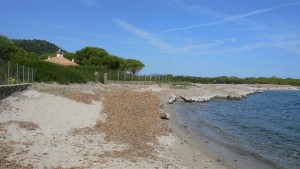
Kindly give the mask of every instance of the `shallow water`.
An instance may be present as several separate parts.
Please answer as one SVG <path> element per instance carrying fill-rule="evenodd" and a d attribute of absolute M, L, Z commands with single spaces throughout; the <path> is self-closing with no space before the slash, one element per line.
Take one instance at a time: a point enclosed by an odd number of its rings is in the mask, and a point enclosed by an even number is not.
<path fill-rule="evenodd" d="M 300 91 L 266 91 L 263 93 L 255 94 L 241 100 L 213 100 L 207 103 L 190 103 L 178 102 L 175 107 L 179 121 L 188 127 L 193 132 L 198 131 L 208 137 L 214 139 L 228 143 L 242 149 L 259 156 L 274 163 L 289 169 L 294 169 L 299 168 L 300 164 Z"/>

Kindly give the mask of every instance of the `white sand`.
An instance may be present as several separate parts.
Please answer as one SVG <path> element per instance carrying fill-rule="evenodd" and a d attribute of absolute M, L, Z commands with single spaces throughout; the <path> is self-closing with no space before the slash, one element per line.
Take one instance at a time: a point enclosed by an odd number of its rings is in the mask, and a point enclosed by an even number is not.
<path fill-rule="evenodd" d="M 73 134 L 68 131 L 77 128 L 91 127 L 96 124 L 96 120 L 100 120 L 105 121 L 105 114 L 101 113 L 102 109 L 101 102 L 94 102 L 90 105 L 50 94 L 38 92 L 34 88 L 21 93 L 17 93 L 7 98 L 0 101 L 0 123 L 8 122 L 13 120 L 31 122 L 36 124 L 40 127 L 35 130 L 27 130 L 14 123 L 7 124 L 4 131 L 0 131 L 0 142 L 7 143 L 16 150 L 6 160 L 14 160 L 23 165 L 31 164 L 36 168 L 51 168 L 60 166 L 64 168 L 78 167 L 87 168 L 110 168 L 114 169 L 125 168 L 131 169 L 146 168 L 173 168 L 186 169 L 195 168 L 204 169 L 241 168 L 234 165 L 232 161 L 225 160 L 213 152 L 203 143 L 199 144 L 199 141 L 195 140 L 192 135 L 188 133 L 177 124 L 175 114 L 171 114 L 170 125 L 173 130 L 168 136 L 162 136 L 158 138 L 159 145 L 153 145 L 156 149 L 158 159 L 140 159 L 134 162 L 121 158 L 102 158 L 98 156 L 105 151 L 123 150 L 127 145 L 118 145 L 104 140 L 106 133 L 78 134 Z M 147 86 L 128 86 L 116 85 L 106 86 L 94 84 L 78 85 L 70 85 L 70 86 L 54 84 L 40 84 L 36 86 L 39 86 L 47 91 L 54 87 L 74 89 L 88 93 L 92 93 L 102 91 L 108 92 L 122 89 L 140 91 L 140 92 L 149 91 L 155 92 L 160 94 L 164 97 L 172 93 L 179 95 L 216 95 L 222 96 L 231 93 L 253 90 L 250 86 L 234 85 L 201 85 L 183 90 L 179 89 L 175 90 L 168 87 L 161 87 L 157 85 Z M 172 110 L 167 106 L 168 111 Z"/>
<path fill-rule="evenodd" d="M 38 125 L 40 129 L 32 130 L 21 129 L 17 124 L 11 124 L 6 127 L 7 131 L 5 134 L 5 140 L 1 139 L 0 141 L 8 142 L 16 151 L 10 155 L 9 160 L 16 160 L 22 165 L 31 164 L 37 168 L 52 167 L 63 166 L 61 167 L 81 166 L 91 168 L 98 163 L 99 158 L 97 156 L 104 151 L 121 150 L 123 146 L 105 142 L 104 140 L 105 134 L 81 135 L 73 135 L 68 132 L 72 129 L 76 128 L 91 127 L 95 125 L 97 119 L 104 121 L 106 116 L 100 114 L 102 107 L 100 102 L 93 102 L 93 104 L 89 105 L 74 101 L 69 99 L 35 91 L 33 90 L 29 90 L 18 95 L 9 97 L 2 101 L 10 105 L 13 109 L 9 110 L 1 110 L 0 117 L 0 123 L 11 121 L 11 120 L 20 121 L 32 122 Z"/>

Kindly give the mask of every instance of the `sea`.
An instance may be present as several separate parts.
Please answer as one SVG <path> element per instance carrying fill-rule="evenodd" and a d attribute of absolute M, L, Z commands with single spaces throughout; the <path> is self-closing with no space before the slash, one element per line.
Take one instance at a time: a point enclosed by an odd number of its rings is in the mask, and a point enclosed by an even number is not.
<path fill-rule="evenodd" d="M 261 93 L 253 94 L 244 99 L 238 100 L 217 99 L 204 103 L 193 103 L 177 102 L 174 107 L 178 121 L 185 126 L 193 133 L 201 133 L 201 136 L 220 142 L 244 151 L 249 152 L 255 156 L 275 164 L 275 168 L 296 169 L 300 169 L 300 91 L 290 90 L 268 90 Z"/>

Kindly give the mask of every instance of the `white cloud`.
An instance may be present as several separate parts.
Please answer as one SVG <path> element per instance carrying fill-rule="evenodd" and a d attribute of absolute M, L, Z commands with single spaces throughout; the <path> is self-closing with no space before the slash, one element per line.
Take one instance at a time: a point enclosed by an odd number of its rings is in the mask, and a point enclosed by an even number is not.
<path fill-rule="evenodd" d="M 233 38 L 221 40 L 217 40 L 210 42 L 201 43 L 197 43 L 179 46 L 178 47 L 172 44 L 163 41 L 159 39 L 156 35 L 149 32 L 120 19 L 113 19 L 113 22 L 125 30 L 129 32 L 137 37 L 142 39 L 146 41 L 153 46 L 171 53 L 184 53 L 188 52 L 190 54 L 219 54 L 234 53 L 246 51 L 266 47 L 276 48 L 279 49 L 283 49 L 300 55 L 300 40 L 289 40 L 273 41 L 273 40 L 261 42 L 255 42 L 247 44 L 242 45 L 238 47 L 228 47 L 226 43 L 232 43 L 237 42 L 237 38 Z"/>
<path fill-rule="evenodd" d="M 204 14 L 211 17 L 217 18 L 221 18 L 225 17 L 224 15 L 216 12 L 214 12 L 208 9 L 203 7 L 198 4 L 192 3 L 190 3 L 186 0 L 172 0 L 173 3 L 182 8 L 192 12 L 192 13 L 203 14 Z"/>
<path fill-rule="evenodd" d="M 159 39 L 153 34 L 150 33 L 145 30 L 138 28 L 135 26 L 123 20 L 119 19 L 113 19 L 114 22 L 125 30 L 145 40 L 150 44 L 153 46 L 157 47 L 161 49 L 166 50 L 169 52 L 176 52 L 177 50 L 174 46 L 168 43 L 164 42 Z"/>
<path fill-rule="evenodd" d="M 235 38 L 230 38 L 232 39 L 219 40 L 213 41 L 215 42 L 210 42 L 197 44 L 185 45 L 187 46 L 183 47 L 183 50 L 199 49 L 203 49 L 219 46 L 229 42 L 235 42 L 238 40 Z"/>
<path fill-rule="evenodd" d="M 284 41 L 271 41 L 259 42 L 255 42 L 243 45 L 238 47 L 234 47 L 220 48 L 218 50 L 214 49 L 209 49 L 200 51 L 198 54 L 221 54 L 234 53 L 252 50 L 266 47 L 271 48 L 282 49 L 300 56 L 300 40 L 286 40 Z"/>
<path fill-rule="evenodd" d="M 280 48 L 285 50 L 291 52 L 300 56 L 300 40 L 293 40 L 289 41 L 286 41 L 278 42 L 274 44 L 274 47 Z"/>
<path fill-rule="evenodd" d="M 153 46 L 171 53 L 190 52 L 193 50 L 200 50 L 219 46 L 229 42 L 234 42 L 238 41 L 234 38 L 222 40 L 216 40 L 212 42 L 198 43 L 180 46 L 176 46 L 172 44 L 163 41 L 159 39 L 156 35 L 135 26 L 123 20 L 119 19 L 113 19 L 113 22 L 127 31 L 136 36 L 127 40 L 134 40 L 138 38 L 144 39 L 146 41 Z"/>
<path fill-rule="evenodd" d="M 173 28 L 164 30 L 159 33 L 175 32 L 174 31 L 188 30 L 203 27 L 216 25 L 232 21 L 236 20 L 241 19 L 252 16 L 257 15 L 271 11 L 273 11 L 273 10 L 289 6 L 298 5 L 300 5 L 300 1 L 296 2 L 292 2 L 279 5 L 268 8 L 257 10 L 252 11 L 247 13 L 237 15 L 229 17 L 213 22 L 202 24 L 193 25 L 182 27 Z"/>

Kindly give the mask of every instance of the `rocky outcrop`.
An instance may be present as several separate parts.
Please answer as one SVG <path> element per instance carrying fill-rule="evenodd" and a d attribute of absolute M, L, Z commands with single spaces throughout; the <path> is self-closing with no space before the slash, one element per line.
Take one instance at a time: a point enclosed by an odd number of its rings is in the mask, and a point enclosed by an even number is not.
<path fill-rule="evenodd" d="M 212 98 L 210 98 L 206 96 L 180 96 L 183 101 L 188 102 L 206 102 L 210 100 Z"/>
<path fill-rule="evenodd" d="M 168 97 L 168 101 L 166 101 L 170 104 L 174 104 L 172 103 L 176 102 L 177 98 L 177 96 L 173 94 Z"/>
<path fill-rule="evenodd" d="M 256 93 L 260 93 L 263 91 L 249 90 L 240 90 L 242 91 L 227 92 L 220 94 L 204 94 L 200 96 L 187 96 L 181 95 L 180 97 L 183 101 L 188 102 L 208 102 L 209 100 L 216 99 L 221 99 L 238 100 L 244 98 L 251 94 Z"/>

